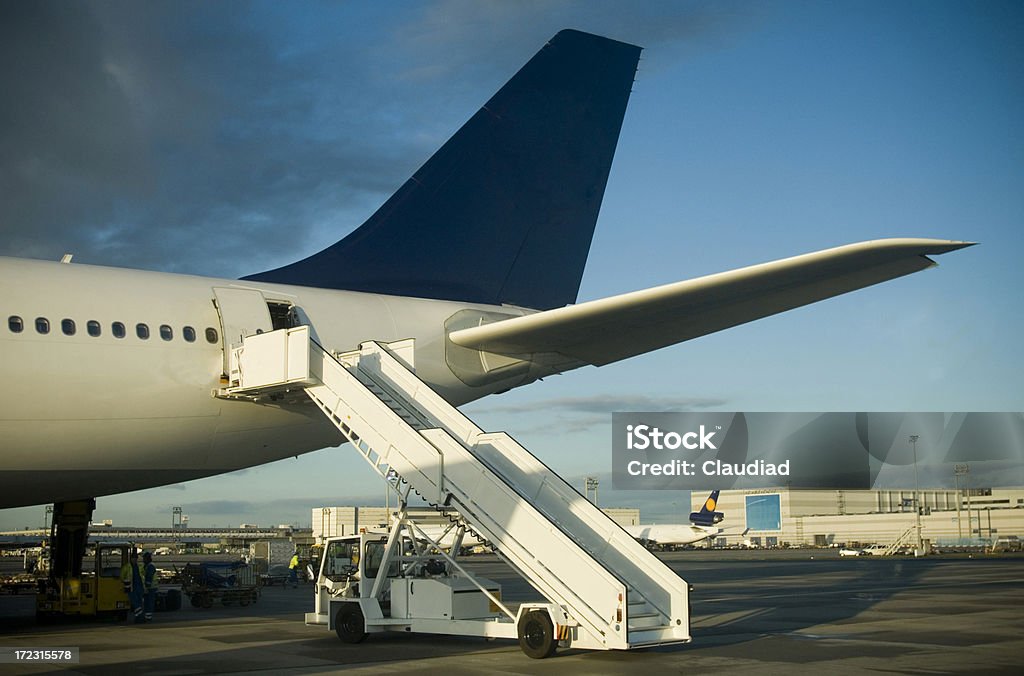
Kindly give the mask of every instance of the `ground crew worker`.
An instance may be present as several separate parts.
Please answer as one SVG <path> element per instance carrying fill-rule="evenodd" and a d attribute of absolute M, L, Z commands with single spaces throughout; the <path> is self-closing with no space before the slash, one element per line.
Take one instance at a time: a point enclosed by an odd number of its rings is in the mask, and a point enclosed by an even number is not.
<path fill-rule="evenodd" d="M 147 622 L 152 621 L 155 608 L 155 602 L 157 591 L 157 586 L 155 578 L 156 568 L 152 561 L 152 554 L 148 551 L 143 553 L 143 567 L 142 571 L 144 594 L 144 620 Z"/>
<path fill-rule="evenodd" d="M 298 587 L 297 573 L 299 566 L 298 550 L 295 549 L 289 563 L 289 576 L 288 580 L 294 589 Z"/>
<path fill-rule="evenodd" d="M 121 577 L 125 590 L 129 597 L 135 624 L 144 622 L 143 610 L 144 592 L 144 582 L 143 571 L 139 568 L 138 552 L 132 549 L 129 555 L 129 561 L 121 567 Z"/>

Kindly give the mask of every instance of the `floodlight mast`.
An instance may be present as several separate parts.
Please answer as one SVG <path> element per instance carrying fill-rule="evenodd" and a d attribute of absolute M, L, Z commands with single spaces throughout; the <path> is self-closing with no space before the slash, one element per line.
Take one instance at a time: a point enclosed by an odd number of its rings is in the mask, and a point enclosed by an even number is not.
<path fill-rule="evenodd" d="M 956 464 L 954 467 L 954 474 L 956 483 L 957 507 L 958 539 L 962 541 L 962 524 L 961 520 L 962 494 L 960 486 L 960 477 L 969 474 L 969 464 Z M 969 520 L 970 522 L 970 513 Z"/>
<path fill-rule="evenodd" d="M 923 549 L 923 545 L 921 525 L 921 508 L 919 500 L 919 494 L 920 492 L 917 463 L 916 444 L 920 435 L 910 435 L 909 440 L 913 448 L 915 483 L 914 505 L 916 514 L 915 519 L 916 539 L 915 556 L 921 555 Z"/>

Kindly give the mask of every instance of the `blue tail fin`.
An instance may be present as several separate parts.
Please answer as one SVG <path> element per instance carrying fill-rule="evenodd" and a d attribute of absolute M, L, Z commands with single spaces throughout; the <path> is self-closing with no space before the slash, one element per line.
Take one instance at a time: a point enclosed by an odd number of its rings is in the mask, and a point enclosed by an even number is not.
<path fill-rule="evenodd" d="M 713 490 L 706 500 L 700 512 L 692 512 L 689 517 L 690 522 L 695 525 L 702 526 L 712 526 L 718 523 L 724 519 L 724 513 L 715 511 L 720 490 Z"/>
<path fill-rule="evenodd" d="M 641 48 L 573 30 L 560 31 L 364 224 L 339 242 L 301 261 L 244 279 L 317 287 L 546 309 L 564 306 L 576 299 Z"/>

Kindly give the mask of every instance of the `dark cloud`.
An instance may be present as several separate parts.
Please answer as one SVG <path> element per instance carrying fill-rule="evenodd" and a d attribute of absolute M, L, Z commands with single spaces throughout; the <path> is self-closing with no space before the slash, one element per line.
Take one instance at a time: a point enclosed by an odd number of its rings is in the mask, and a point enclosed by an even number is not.
<path fill-rule="evenodd" d="M 0 114 L 0 188 L 2 192 L 0 254 L 54 258 L 69 250 L 82 262 L 231 276 L 256 271 L 281 257 L 309 253 L 309 239 L 317 225 L 337 225 L 330 241 L 359 222 L 337 223 L 351 203 L 371 211 L 377 196 L 400 183 L 404 175 L 359 132 L 344 133 L 346 118 L 369 117 L 367 106 L 320 94 L 325 90 L 345 92 L 350 101 L 368 75 L 335 44 L 328 53 L 288 55 L 272 42 L 273 31 L 244 20 L 248 6 L 235 3 L 32 3 L 5 3 L 0 10 L 0 50 L 4 64 L 1 84 L 7 101 Z"/>
<path fill-rule="evenodd" d="M 325 247 L 354 228 L 555 31 L 567 25 L 601 32 L 649 46 L 715 34 L 729 9 L 642 4 L 627 11 L 612 2 L 488 3 L 457 1 L 411 4 L 397 21 L 392 12 L 366 18 L 369 8 L 313 3 L 298 8 L 254 3 L 39 1 L 0 3 L 0 84 L 6 100 L 0 111 L 0 254 L 56 259 L 65 252 L 76 253 L 76 261 L 232 277 L 286 263 Z M 365 20 L 355 32 L 350 24 Z"/>

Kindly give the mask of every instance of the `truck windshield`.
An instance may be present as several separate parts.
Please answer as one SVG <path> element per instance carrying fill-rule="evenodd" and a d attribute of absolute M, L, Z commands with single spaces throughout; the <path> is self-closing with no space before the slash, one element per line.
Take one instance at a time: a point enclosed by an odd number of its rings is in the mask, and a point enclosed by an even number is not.
<path fill-rule="evenodd" d="M 122 566 L 125 562 L 123 555 L 123 550 L 119 548 L 115 549 L 102 548 L 99 550 L 98 575 L 102 577 L 120 578 Z"/>
<path fill-rule="evenodd" d="M 354 573 L 358 569 L 359 559 L 359 541 L 350 542 L 331 542 L 328 546 L 325 556 L 323 567 L 323 574 L 330 579 L 337 581 Z"/>

